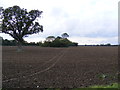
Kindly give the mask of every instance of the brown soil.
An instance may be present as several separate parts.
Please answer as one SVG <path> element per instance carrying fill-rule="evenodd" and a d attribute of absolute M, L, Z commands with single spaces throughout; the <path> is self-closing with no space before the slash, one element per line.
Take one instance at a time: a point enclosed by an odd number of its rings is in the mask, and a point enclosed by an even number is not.
<path fill-rule="evenodd" d="M 3 78 L 3 88 L 28 88 L 26 87 L 35 88 L 74 88 L 87 87 L 93 85 L 98 85 L 109 84 L 115 82 L 117 82 L 117 78 L 118 70 L 117 71 L 118 65 L 118 48 L 116 47 L 108 46 L 110 47 L 102 46 L 79 46 L 79 47 L 59 48 L 54 48 L 34 47 L 23 47 L 23 51 L 21 52 L 17 52 L 16 49 L 18 47 L 3 47 L 3 54 L 2 58 L 3 58 L 2 62 L 3 72 L 2 70 Z"/>

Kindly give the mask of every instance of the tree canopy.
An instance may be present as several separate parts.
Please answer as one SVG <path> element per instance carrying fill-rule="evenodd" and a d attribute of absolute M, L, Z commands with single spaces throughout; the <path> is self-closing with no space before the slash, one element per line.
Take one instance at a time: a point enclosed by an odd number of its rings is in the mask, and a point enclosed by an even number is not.
<path fill-rule="evenodd" d="M 66 38 L 70 36 L 66 33 L 64 33 L 60 36 L 62 36 L 62 38 Z"/>
<path fill-rule="evenodd" d="M 39 24 L 39 22 L 35 20 L 40 17 L 41 17 L 41 15 L 43 11 L 36 10 L 32 10 L 28 12 L 27 13 L 27 9 L 21 8 L 18 6 L 12 6 L 14 7 L 5 8 L 7 9 L 2 9 L 2 33 L 8 34 L 12 37 L 17 41 L 21 43 L 25 42 L 24 41 L 24 39 L 23 38 L 28 36 L 29 35 L 41 32 L 43 32 L 43 26 Z"/>
<path fill-rule="evenodd" d="M 46 41 L 51 42 L 55 40 L 55 37 L 53 36 L 48 36 L 46 39 Z"/>

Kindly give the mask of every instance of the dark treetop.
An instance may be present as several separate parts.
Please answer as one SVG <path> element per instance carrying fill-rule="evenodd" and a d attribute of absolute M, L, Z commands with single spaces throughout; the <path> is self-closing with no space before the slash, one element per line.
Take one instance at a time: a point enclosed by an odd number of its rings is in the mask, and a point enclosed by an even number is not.
<path fill-rule="evenodd" d="M 17 41 L 21 43 L 25 41 L 24 40 L 23 37 L 27 37 L 29 35 L 36 33 L 43 32 L 43 26 L 39 24 L 36 20 L 41 15 L 42 11 L 36 10 L 32 10 L 28 12 L 27 11 L 27 10 L 23 8 L 22 10 L 19 6 L 12 6 L 14 7 L 10 7 L 2 10 L 2 32 L 6 34 L 9 34 L 11 36 Z"/>

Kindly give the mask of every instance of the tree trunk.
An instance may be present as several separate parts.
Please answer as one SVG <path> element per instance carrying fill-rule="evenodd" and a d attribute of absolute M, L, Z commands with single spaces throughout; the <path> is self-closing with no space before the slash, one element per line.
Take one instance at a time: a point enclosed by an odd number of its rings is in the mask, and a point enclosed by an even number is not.
<path fill-rule="evenodd" d="M 20 42 L 18 42 L 18 45 L 17 52 L 21 52 L 22 50 L 22 43 Z"/>

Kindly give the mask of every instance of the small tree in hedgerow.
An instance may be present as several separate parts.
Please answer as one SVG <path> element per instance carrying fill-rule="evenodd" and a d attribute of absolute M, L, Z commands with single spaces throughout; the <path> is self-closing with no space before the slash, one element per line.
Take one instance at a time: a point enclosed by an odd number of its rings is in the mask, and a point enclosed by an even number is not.
<path fill-rule="evenodd" d="M 55 37 L 53 36 L 48 36 L 46 39 L 47 42 L 51 42 L 55 40 Z"/>
<path fill-rule="evenodd" d="M 66 33 L 64 33 L 60 36 L 62 36 L 63 39 L 64 37 L 64 39 L 70 36 Z"/>
<path fill-rule="evenodd" d="M 39 22 L 35 20 L 40 17 L 41 17 L 42 11 L 36 10 L 32 10 L 28 12 L 27 11 L 27 10 L 23 8 L 23 9 L 18 6 L 12 6 L 14 7 L 5 8 L 7 9 L 2 9 L 2 33 L 8 34 L 15 39 L 18 43 L 18 51 L 21 51 L 22 50 L 21 46 L 22 48 L 22 43 L 24 43 L 24 39 L 23 38 L 28 36 L 29 35 L 41 32 L 43 32 L 43 26 L 38 23 Z"/>

